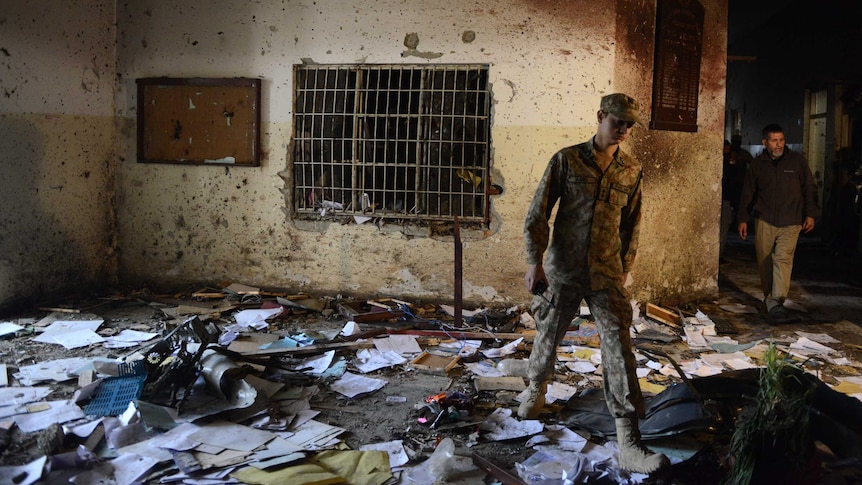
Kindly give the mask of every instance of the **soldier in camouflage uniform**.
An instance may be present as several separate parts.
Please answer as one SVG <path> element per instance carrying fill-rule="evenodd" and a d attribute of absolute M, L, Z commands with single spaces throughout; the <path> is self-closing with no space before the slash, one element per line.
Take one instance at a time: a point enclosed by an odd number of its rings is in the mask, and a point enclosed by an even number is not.
<path fill-rule="evenodd" d="M 641 215 L 641 165 L 620 150 L 619 146 L 630 134 L 639 117 L 639 104 L 626 94 L 616 93 L 603 97 L 597 114 L 598 128 L 594 138 L 578 145 L 562 149 L 553 156 L 540 182 L 526 218 L 525 235 L 528 268 L 525 278 L 527 289 L 532 293 L 543 286 L 548 286 L 553 305 L 538 295 L 533 300 L 532 307 L 537 329 L 528 369 L 530 384 L 527 397 L 518 409 L 519 417 L 535 419 L 541 411 L 548 382 L 553 375 L 556 351 L 572 320 L 578 313 L 581 300 L 585 300 L 594 316 L 600 337 L 605 398 L 610 411 L 615 418 L 620 449 L 619 464 L 628 471 L 651 473 L 669 464 L 665 456 L 651 452 L 641 444 L 637 421 L 644 411 L 644 404 L 637 378 L 629 331 L 632 319 L 632 310 L 624 284 L 635 258 Z M 550 235 L 549 219 L 555 204 L 557 209 L 552 239 Z M 543 264 L 543 256 L 547 248 L 547 257 Z"/>

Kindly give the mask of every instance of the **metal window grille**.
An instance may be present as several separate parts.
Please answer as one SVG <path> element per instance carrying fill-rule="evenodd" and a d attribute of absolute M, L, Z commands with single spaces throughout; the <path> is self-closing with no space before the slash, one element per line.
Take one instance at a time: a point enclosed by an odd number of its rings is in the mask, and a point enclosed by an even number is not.
<path fill-rule="evenodd" d="M 294 211 L 299 215 L 313 216 L 366 215 L 393 219 L 434 220 L 452 220 L 456 215 L 460 220 L 487 223 L 490 150 L 490 97 L 487 65 L 444 65 L 424 66 L 402 65 L 297 65 L 295 69 L 295 92 L 293 150 Z"/>

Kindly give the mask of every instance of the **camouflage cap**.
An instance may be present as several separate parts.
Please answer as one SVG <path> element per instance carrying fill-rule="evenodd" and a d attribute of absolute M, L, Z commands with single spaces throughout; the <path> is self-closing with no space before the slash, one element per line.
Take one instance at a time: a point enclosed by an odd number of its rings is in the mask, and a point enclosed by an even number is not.
<path fill-rule="evenodd" d="M 640 115 L 640 105 L 634 98 L 622 93 L 612 93 L 601 98 L 601 102 L 600 109 L 605 112 L 612 114 L 623 120 L 636 123 L 641 124 Z"/>

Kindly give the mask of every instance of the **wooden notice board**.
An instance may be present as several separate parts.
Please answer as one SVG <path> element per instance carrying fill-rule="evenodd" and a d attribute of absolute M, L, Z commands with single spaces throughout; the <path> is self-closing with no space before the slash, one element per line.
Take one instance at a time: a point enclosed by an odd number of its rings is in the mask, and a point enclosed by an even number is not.
<path fill-rule="evenodd" d="M 138 162 L 256 166 L 260 165 L 260 113 L 261 79 L 244 78 L 146 78 L 137 80 Z"/>

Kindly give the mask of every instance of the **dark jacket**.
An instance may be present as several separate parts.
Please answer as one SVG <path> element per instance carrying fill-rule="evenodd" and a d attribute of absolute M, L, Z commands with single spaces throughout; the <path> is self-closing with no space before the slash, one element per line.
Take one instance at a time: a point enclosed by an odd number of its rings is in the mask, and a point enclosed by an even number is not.
<path fill-rule="evenodd" d="M 806 217 L 819 218 L 820 212 L 816 198 L 816 189 L 811 171 L 805 158 L 801 155 L 785 147 L 783 155 L 778 160 L 772 160 L 766 149 L 752 161 L 747 172 L 739 204 L 740 215 L 739 222 L 747 222 L 751 216 L 759 218 L 772 225 L 779 227 L 802 224 Z M 749 215 L 748 209 L 753 201 L 753 209 Z"/>

